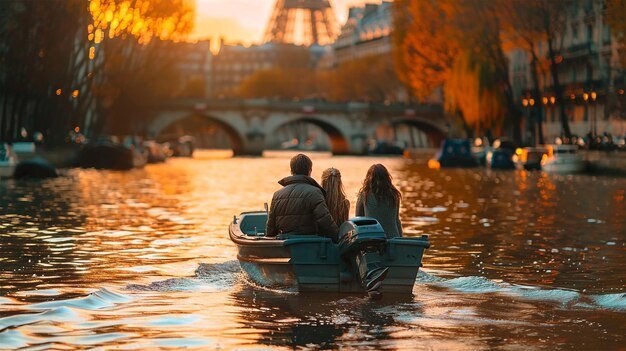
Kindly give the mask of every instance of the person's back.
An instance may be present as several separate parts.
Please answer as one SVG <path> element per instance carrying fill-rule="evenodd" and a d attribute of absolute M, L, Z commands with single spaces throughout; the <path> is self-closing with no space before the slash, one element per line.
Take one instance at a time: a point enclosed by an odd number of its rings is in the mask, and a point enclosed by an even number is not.
<path fill-rule="evenodd" d="M 333 241 L 337 241 L 338 228 L 333 220 L 325 202 L 324 191 L 310 175 L 312 166 L 311 160 L 307 156 L 300 154 L 291 159 L 291 169 L 292 175 L 279 181 L 283 188 L 274 193 L 268 217 L 266 236 L 275 236 L 279 234 L 316 234 L 331 238 Z"/>
<path fill-rule="evenodd" d="M 321 185 L 326 194 L 325 200 L 330 213 L 335 223 L 338 227 L 349 218 L 349 214 L 350 204 L 345 195 L 345 193 L 341 179 L 341 174 L 337 168 L 327 168 L 322 174 Z"/>
<path fill-rule="evenodd" d="M 401 197 L 400 193 L 393 185 L 391 181 L 391 176 L 383 165 L 377 164 L 370 167 L 358 196 L 356 206 L 356 216 L 361 216 L 370 217 L 378 220 L 383 228 L 388 238 L 401 237 L 403 232 L 399 214 L 400 201 Z"/>
<path fill-rule="evenodd" d="M 392 203 L 389 201 L 379 201 L 371 192 L 366 199 L 364 194 L 359 194 L 356 205 L 356 215 L 366 217 L 377 219 L 383 228 L 387 237 L 387 238 L 400 237 L 402 236 L 402 226 L 399 217 L 399 203 Z"/>

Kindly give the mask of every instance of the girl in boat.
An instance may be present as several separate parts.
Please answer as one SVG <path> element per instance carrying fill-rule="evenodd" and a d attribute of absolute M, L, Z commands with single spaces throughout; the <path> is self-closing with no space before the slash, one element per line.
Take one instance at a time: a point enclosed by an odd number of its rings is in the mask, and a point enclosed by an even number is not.
<path fill-rule="evenodd" d="M 392 183 L 392 178 L 387 169 L 381 164 L 375 164 L 370 167 L 357 197 L 356 210 L 356 216 L 363 216 L 377 219 L 382 226 L 386 234 L 387 238 L 402 237 L 402 225 L 399 216 L 399 210 L 401 198 L 401 194 Z"/>
<path fill-rule="evenodd" d="M 327 206 L 334 221 L 339 228 L 343 222 L 348 220 L 350 204 L 346 197 L 339 170 L 335 168 L 329 168 L 323 171 L 321 181 L 321 185 L 326 194 L 325 199 Z"/>

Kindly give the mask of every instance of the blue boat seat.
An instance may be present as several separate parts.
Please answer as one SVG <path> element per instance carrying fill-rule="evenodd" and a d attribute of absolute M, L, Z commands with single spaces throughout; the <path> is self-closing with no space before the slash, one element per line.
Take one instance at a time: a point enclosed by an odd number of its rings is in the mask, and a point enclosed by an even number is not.
<path fill-rule="evenodd" d="M 240 228 L 243 234 L 254 236 L 257 235 L 263 235 L 265 234 L 267 219 L 267 213 L 251 213 L 249 214 L 242 214 L 240 221 Z"/>

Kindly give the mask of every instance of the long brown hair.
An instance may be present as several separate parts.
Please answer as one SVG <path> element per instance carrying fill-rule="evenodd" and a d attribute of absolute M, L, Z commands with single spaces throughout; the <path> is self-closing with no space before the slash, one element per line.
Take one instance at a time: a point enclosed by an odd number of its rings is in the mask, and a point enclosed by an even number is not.
<path fill-rule="evenodd" d="M 341 179 L 341 173 L 336 168 L 329 168 L 323 171 L 321 179 L 321 185 L 326 193 L 326 204 L 333 219 L 338 226 L 348 219 L 349 206 Z"/>
<path fill-rule="evenodd" d="M 393 184 L 392 182 L 392 178 L 386 167 L 381 164 L 374 164 L 369 169 L 359 192 L 359 196 L 363 196 L 363 201 L 366 201 L 369 194 L 373 194 L 378 202 L 386 202 L 391 205 L 400 203 L 401 198 L 401 194 Z"/>

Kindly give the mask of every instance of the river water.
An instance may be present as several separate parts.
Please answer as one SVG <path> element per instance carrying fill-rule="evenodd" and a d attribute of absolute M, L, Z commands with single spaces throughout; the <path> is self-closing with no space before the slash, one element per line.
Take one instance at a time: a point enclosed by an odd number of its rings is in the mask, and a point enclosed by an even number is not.
<path fill-rule="evenodd" d="M 199 152 L 194 159 L 171 159 L 166 163 L 126 172 L 71 169 L 58 179 L 39 181 L 0 181 L 0 349 L 114 349 L 131 350 L 190 348 L 207 349 L 403 349 L 487 350 L 622 349 L 626 346 L 626 179 L 588 175 L 558 176 L 537 172 L 473 170 L 431 170 L 425 167 L 425 159 L 337 157 L 312 153 L 316 180 L 326 166 L 340 168 L 353 211 L 355 195 L 368 167 L 375 162 L 387 165 L 403 194 L 401 215 L 407 236 L 430 235 L 431 248 L 427 251 L 412 296 L 387 296 L 377 302 L 360 295 L 308 294 L 262 289 L 245 280 L 236 259 L 236 249 L 227 236 L 227 226 L 236 213 L 261 209 L 279 187 L 276 181 L 288 173 L 289 153 L 268 153 L 264 158 L 230 158 L 215 152 Z"/>

